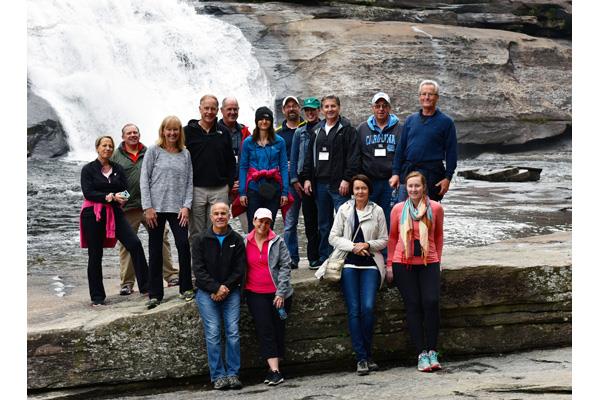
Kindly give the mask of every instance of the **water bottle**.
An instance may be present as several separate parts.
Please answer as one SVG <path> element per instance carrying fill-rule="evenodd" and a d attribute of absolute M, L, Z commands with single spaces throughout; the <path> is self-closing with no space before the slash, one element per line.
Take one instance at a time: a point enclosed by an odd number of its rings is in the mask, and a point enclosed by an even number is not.
<path fill-rule="evenodd" d="M 278 308 L 277 311 L 281 320 L 283 320 L 287 319 L 288 316 L 286 311 L 285 311 L 284 307 L 280 307 L 282 308 Z"/>

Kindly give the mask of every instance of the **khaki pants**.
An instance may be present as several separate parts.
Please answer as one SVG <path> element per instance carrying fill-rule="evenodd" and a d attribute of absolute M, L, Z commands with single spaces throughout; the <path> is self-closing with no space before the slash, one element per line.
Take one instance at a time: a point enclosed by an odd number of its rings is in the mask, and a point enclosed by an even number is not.
<path fill-rule="evenodd" d="M 190 221 L 190 247 L 195 239 L 198 235 L 203 235 L 211 225 L 210 216 L 210 209 L 211 205 L 221 201 L 228 205 L 229 203 L 228 195 L 229 189 L 228 185 L 221 187 L 193 187 L 193 197 Z"/>
<path fill-rule="evenodd" d="M 135 281 L 135 277 L 132 260 L 130 255 L 121 242 L 119 243 L 120 275 L 121 287 L 128 285 L 134 286 Z M 163 278 L 167 281 L 178 277 L 178 270 L 173 267 L 171 256 L 170 245 L 168 241 L 168 229 L 165 229 L 163 240 Z M 143 214 L 143 210 L 141 208 L 124 211 L 125 217 L 132 228 L 135 234 L 137 234 L 141 223 L 145 228 L 148 229 Z"/>

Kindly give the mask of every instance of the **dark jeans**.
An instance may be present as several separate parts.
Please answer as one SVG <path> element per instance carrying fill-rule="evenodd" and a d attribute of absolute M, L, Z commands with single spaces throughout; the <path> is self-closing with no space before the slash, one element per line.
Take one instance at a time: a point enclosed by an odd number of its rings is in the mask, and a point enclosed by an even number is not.
<path fill-rule="evenodd" d="M 82 212 L 82 223 L 83 233 L 88 245 L 88 262 L 87 273 L 90 297 L 93 302 L 101 302 L 105 300 L 106 296 L 103 284 L 102 269 L 103 243 L 106 233 L 105 227 L 106 223 L 106 214 L 105 209 L 102 210 L 101 219 L 97 221 L 92 207 L 87 207 Z M 115 232 L 116 238 L 120 241 L 130 254 L 132 259 L 139 291 L 143 293 L 147 292 L 148 280 L 148 265 L 146 260 L 141 242 L 125 218 L 124 213 L 120 207 L 113 207 L 115 220 Z M 161 249 L 162 247 L 162 236 L 161 238 Z M 162 263 L 161 265 L 161 275 L 162 273 Z"/>
<path fill-rule="evenodd" d="M 271 358 L 283 358 L 285 353 L 285 347 L 284 343 L 285 335 L 285 320 L 281 320 L 277 311 L 273 304 L 275 293 L 268 294 L 256 293 L 246 290 L 245 293 L 247 305 L 254 322 L 257 335 L 259 340 L 260 354 L 265 360 Z M 284 301 L 284 308 L 289 315 L 292 304 L 292 295 Z"/>
<path fill-rule="evenodd" d="M 157 227 L 148 229 L 149 237 L 149 262 L 150 266 L 149 291 L 149 297 L 162 300 L 164 295 L 164 290 L 162 273 L 163 255 L 163 238 L 166 222 L 168 221 L 175 240 L 176 247 L 178 252 L 179 266 L 179 292 L 182 293 L 192 289 L 190 248 L 188 238 L 188 227 L 181 227 L 177 218 L 177 213 L 157 213 Z"/>
<path fill-rule="evenodd" d="M 372 343 L 373 334 L 375 319 L 375 304 L 376 296 L 380 283 L 380 272 L 376 269 L 343 268 L 342 273 L 341 284 L 344 297 L 346 304 L 348 316 L 348 321 L 351 337 L 352 346 L 356 356 L 357 361 L 367 360 L 371 359 Z"/>
<path fill-rule="evenodd" d="M 440 263 L 435 263 L 426 265 L 404 265 L 397 263 L 393 263 L 393 270 L 394 282 L 401 294 L 404 303 L 409 333 L 417 354 L 430 350 L 437 350 L 437 343 L 440 321 L 439 303 L 440 295 Z"/>
<path fill-rule="evenodd" d="M 304 219 L 305 233 L 307 240 L 307 257 L 310 262 L 319 260 L 319 243 L 320 237 L 318 227 L 318 211 L 314 194 L 310 196 L 304 194 L 302 200 L 302 211 Z"/>
<path fill-rule="evenodd" d="M 318 210 L 318 229 L 320 237 L 319 252 L 319 261 L 324 262 L 329 256 L 333 249 L 328 240 L 328 237 L 334 221 L 334 210 L 337 211 L 340 206 L 351 198 L 348 196 L 341 196 L 336 188 L 331 189 L 329 183 L 326 183 L 317 181 L 313 188 L 313 192 Z"/>
<path fill-rule="evenodd" d="M 248 225 L 248 231 L 250 232 L 254 229 L 253 222 L 255 212 L 259 208 L 267 208 L 272 212 L 273 220 L 271 224 L 271 228 L 273 228 L 275 224 L 275 218 L 280 205 L 281 193 L 279 190 L 272 199 L 266 199 L 261 196 L 256 190 L 248 189 L 247 193 L 248 203 L 247 211 Z"/>

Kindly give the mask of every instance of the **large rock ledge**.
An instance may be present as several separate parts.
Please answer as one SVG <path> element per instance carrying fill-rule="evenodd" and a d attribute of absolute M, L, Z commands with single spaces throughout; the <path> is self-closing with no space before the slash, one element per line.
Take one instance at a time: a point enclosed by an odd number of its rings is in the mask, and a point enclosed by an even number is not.
<path fill-rule="evenodd" d="M 480 248 L 447 249 L 444 256 L 442 286 L 440 350 L 446 356 L 486 354 L 567 345 L 571 344 L 571 232 L 507 241 Z M 59 321 L 31 323 L 28 329 L 28 389 L 51 389 L 206 375 L 208 371 L 205 347 L 196 306 L 176 301 L 171 294 L 167 302 L 153 311 L 145 311 L 143 298 L 132 299 L 100 311 L 91 309 L 65 315 Z M 352 353 L 343 300 L 337 287 L 317 282 L 306 269 L 294 271 L 295 303 L 287 327 L 287 365 L 331 364 L 343 367 L 351 364 Z M 385 289 L 379 292 L 374 355 L 377 360 L 394 359 L 405 360 L 412 355 L 405 324 L 403 307 L 396 289 Z M 258 347 L 249 315 L 243 306 L 241 326 L 243 370 L 263 366 L 257 354 Z"/>

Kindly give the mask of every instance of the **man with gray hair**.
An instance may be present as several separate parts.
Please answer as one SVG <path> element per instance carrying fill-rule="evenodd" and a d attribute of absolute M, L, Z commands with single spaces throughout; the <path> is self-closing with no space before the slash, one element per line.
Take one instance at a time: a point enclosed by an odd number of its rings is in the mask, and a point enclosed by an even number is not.
<path fill-rule="evenodd" d="M 192 218 L 190 218 L 190 240 L 192 244 L 196 236 L 204 234 L 210 225 L 210 206 L 218 202 L 229 204 L 229 191 L 233 187 L 235 175 L 235 159 L 232 148 L 231 136 L 217 126 L 218 99 L 214 95 L 206 94 L 200 100 L 200 120 L 192 119 L 184 129 L 186 146 L 192 158 L 193 176 L 193 187 Z"/>
<path fill-rule="evenodd" d="M 237 122 L 239 114 L 239 107 L 238 100 L 234 97 L 226 97 L 222 100 L 222 104 L 220 109 L 222 117 L 218 122 L 218 128 L 229 133 L 232 141 L 232 148 L 236 161 L 235 176 L 233 186 L 230 193 L 230 200 L 233 200 L 239 192 L 239 162 L 241 154 L 241 150 L 242 144 L 245 138 L 251 135 L 249 128 L 245 125 Z M 243 231 L 248 232 L 248 224 L 246 212 L 242 212 L 238 217 Z"/>
<path fill-rule="evenodd" d="M 111 160 L 121 165 L 125 171 L 130 197 L 123 209 L 126 220 L 137 235 L 141 223 L 148 230 L 141 203 L 140 178 L 143 159 L 147 149 L 140 141 L 140 130 L 134 123 L 126 123 L 122 129 L 122 142 L 114 152 Z M 120 295 L 132 295 L 135 281 L 135 275 L 131 258 L 129 253 L 121 243 L 119 249 L 120 273 Z M 169 287 L 178 285 L 178 270 L 173 267 L 168 239 L 168 229 L 165 228 L 163 240 L 163 277 L 167 282 Z"/>
<path fill-rule="evenodd" d="M 457 140 L 455 124 L 451 118 L 436 107 L 439 96 L 439 85 L 434 80 L 423 80 L 419 86 L 419 99 L 421 110 L 411 115 L 406 119 L 402 132 L 400 141 L 397 146 L 392 169 L 393 174 L 389 181 L 390 186 L 394 188 L 400 187 L 399 201 L 404 201 L 408 196 L 404 183 L 406 175 L 413 171 L 419 171 L 424 175 L 427 181 L 427 194 L 432 200 L 440 201 L 449 189 L 449 185 L 457 165 Z"/>

